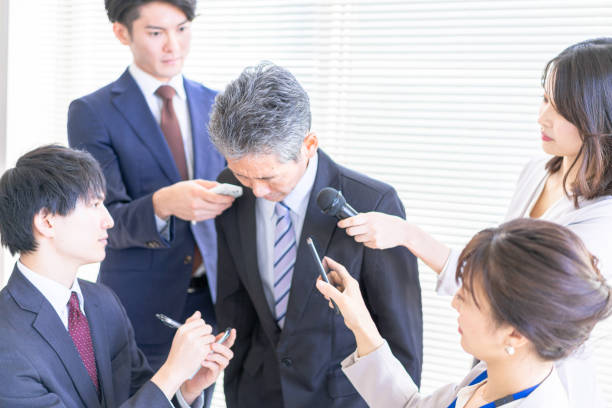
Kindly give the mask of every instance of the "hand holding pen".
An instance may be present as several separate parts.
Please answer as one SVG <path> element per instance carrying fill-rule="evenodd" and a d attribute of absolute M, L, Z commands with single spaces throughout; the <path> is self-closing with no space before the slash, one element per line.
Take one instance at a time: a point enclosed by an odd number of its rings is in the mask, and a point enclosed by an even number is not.
<path fill-rule="evenodd" d="M 177 329 L 168 358 L 162 367 L 168 366 L 167 371 L 173 376 L 182 381 L 186 380 L 181 389 L 186 393 L 199 393 L 202 385 L 210 385 L 215 381 L 219 373 L 229 364 L 229 360 L 234 356 L 230 348 L 233 344 L 237 333 L 232 329 L 226 332 L 229 334 L 222 333 L 216 336 L 212 335 L 212 327 L 204 322 L 201 318 L 200 312 L 196 312 L 186 320 L 185 324 L 181 324 L 163 315 L 156 316 L 165 324 Z"/>
<path fill-rule="evenodd" d="M 159 313 L 154 315 L 165 325 L 171 328 L 178 329 L 181 325 L 180 323 L 163 314 Z M 226 328 L 221 337 L 217 337 L 215 343 L 220 344 L 224 343 L 229 337 L 231 333 L 232 328 Z"/>

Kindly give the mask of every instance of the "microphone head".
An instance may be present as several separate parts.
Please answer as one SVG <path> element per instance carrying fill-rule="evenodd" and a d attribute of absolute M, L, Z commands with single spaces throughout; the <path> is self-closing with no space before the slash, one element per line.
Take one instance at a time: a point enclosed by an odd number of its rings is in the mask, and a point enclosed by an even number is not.
<path fill-rule="evenodd" d="M 319 192 L 317 196 L 317 204 L 318 206 L 324 214 L 332 216 L 337 216 L 341 211 L 346 202 L 340 191 L 330 187 L 326 187 Z"/>

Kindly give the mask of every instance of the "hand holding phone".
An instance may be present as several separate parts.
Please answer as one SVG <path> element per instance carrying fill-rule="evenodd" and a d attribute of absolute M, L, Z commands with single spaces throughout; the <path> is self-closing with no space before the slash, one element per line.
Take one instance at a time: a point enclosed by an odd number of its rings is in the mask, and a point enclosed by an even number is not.
<path fill-rule="evenodd" d="M 219 344 L 223 344 L 229 337 L 231 333 L 232 328 L 230 327 L 229 327 L 225 329 L 225 330 L 222 337 L 218 339 L 215 343 Z"/>
<path fill-rule="evenodd" d="M 325 269 L 322 264 L 314 244 L 312 237 L 308 237 L 306 241 L 309 248 L 312 256 L 318 266 L 320 276 L 326 283 L 330 283 L 327 276 Z M 333 307 L 337 314 L 341 314 L 340 310 L 334 300 L 330 299 L 333 305 Z"/>

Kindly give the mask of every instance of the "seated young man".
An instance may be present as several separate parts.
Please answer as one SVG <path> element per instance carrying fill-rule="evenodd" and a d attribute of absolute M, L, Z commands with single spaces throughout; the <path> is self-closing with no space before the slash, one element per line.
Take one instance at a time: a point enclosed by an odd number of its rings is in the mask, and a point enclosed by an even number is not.
<path fill-rule="evenodd" d="M 108 229 L 113 228 L 113 220 L 104 205 L 105 180 L 98 164 L 90 154 L 55 145 L 39 147 L 21 157 L 14 168 L 7 170 L 0 180 L 0 242 L 19 258 L 7 285 L 0 294 L 0 407 L 157 407 L 172 406 L 171 398 L 180 406 L 202 406 L 204 389 L 213 383 L 232 357 L 231 347 L 235 338 L 235 330 L 224 344 L 217 344 L 211 329 L 196 311 L 177 331 L 167 360 L 156 373 L 152 372 L 143 354 L 136 346 L 132 327 L 123 308 L 113 291 L 102 285 L 76 279 L 78 267 L 104 260 Z"/>

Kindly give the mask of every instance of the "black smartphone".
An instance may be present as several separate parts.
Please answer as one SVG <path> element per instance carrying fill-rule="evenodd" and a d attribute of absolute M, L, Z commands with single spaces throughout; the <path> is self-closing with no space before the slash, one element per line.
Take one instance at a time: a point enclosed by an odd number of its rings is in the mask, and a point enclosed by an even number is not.
<path fill-rule="evenodd" d="M 325 282 L 330 283 L 327 276 L 325 269 L 322 264 L 317 251 L 314 244 L 312 237 L 308 237 L 306 241 L 309 248 L 312 256 L 316 263 L 318 267 L 320 276 Z M 339 308 L 335 302 L 331 299 L 330 299 L 337 314 L 341 313 Z"/>

